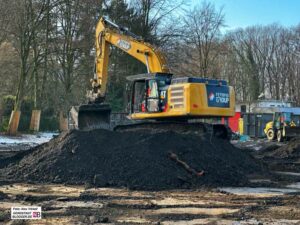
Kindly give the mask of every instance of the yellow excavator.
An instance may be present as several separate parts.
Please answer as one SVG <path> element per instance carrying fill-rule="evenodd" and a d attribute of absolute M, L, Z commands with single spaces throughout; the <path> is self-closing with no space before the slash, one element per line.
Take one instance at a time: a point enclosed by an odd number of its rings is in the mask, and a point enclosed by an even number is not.
<path fill-rule="evenodd" d="M 218 120 L 222 117 L 229 117 L 235 115 L 235 96 L 233 88 L 224 80 L 193 77 L 180 77 L 174 78 L 169 69 L 164 54 L 157 48 L 143 40 L 123 27 L 116 24 L 103 16 L 99 21 L 96 28 L 96 47 L 95 74 L 92 83 L 93 88 L 88 95 L 88 103 L 71 109 L 71 115 L 77 129 L 86 130 L 101 128 L 110 129 L 110 118 L 111 110 L 108 104 L 104 103 L 107 90 L 108 76 L 108 70 L 110 46 L 115 46 L 141 62 L 145 65 L 148 73 L 126 77 L 130 81 L 129 108 L 128 116 L 133 120 L 143 121 L 143 124 L 148 123 L 154 124 L 152 128 L 157 124 L 166 123 L 179 123 L 185 126 L 193 119 L 214 119 Z"/>

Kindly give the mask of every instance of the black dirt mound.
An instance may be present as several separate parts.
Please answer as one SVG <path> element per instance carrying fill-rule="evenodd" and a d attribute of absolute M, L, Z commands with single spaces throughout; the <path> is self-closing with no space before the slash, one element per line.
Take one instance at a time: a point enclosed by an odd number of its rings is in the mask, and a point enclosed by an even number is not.
<path fill-rule="evenodd" d="M 262 158 L 264 162 L 268 165 L 271 170 L 280 171 L 296 172 L 300 172 L 300 138 L 297 138 L 290 141 L 285 145 L 281 146 L 277 148 L 271 149 L 269 151 L 265 151 L 260 153 L 260 158 Z"/>
<path fill-rule="evenodd" d="M 114 132 L 105 130 L 83 131 L 74 130 L 63 134 L 48 143 L 38 147 L 20 160 L 0 171 L 8 179 L 12 179 L 16 181 L 51 182 L 74 184 L 90 184 L 103 187 L 127 187 L 133 189 L 155 190 L 207 186 L 213 187 L 222 185 L 226 186 L 241 185 L 247 183 L 247 175 L 263 171 L 262 167 L 247 152 L 237 149 L 226 140 L 216 138 L 209 136 L 200 136 L 189 134 L 181 134 L 171 131 L 155 133 L 148 131 L 140 131 Z"/>
<path fill-rule="evenodd" d="M 282 146 L 272 151 L 265 155 L 267 156 L 276 158 L 287 159 L 300 159 L 300 138 L 299 138 L 291 140 L 287 145 Z"/>

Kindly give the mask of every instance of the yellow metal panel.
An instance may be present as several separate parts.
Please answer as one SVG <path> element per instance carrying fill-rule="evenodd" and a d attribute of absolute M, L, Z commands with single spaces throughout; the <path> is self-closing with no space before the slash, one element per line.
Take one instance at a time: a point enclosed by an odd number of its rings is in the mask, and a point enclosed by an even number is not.
<path fill-rule="evenodd" d="M 186 84 L 184 85 L 185 95 L 185 99 L 186 113 L 189 114 L 191 113 L 191 96 L 192 98 L 191 93 L 192 95 L 191 90 L 191 86 L 190 84 Z"/>
<path fill-rule="evenodd" d="M 190 97 L 191 95 L 190 106 L 191 108 L 190 113 L 191 115 L 200 116 L 234 116 L 235 112 L 235 98 L 233 90 L 231 87 L 229 88 L 230 102 L 229 108 L 214 107 L 210 107 L 208 106 L 207 97 L 206 85 L 205 84 L 201 84 L 193 83 L 194 84 L 190 84 Z"/>
<path fill-rule="evenodd" d="M 168 106 L 167 112 L 183 112 L 183 110 L 185 115 L 186 113 L 187 97 L 186 84 L 174 84 L 176 85 L 171 85 L 168 90 Z M 180 100 L 182 101 L 177 101 Z"/>
<path fill-rule="evenodd" d="M 239 118 L 238 125 L 238 130 L 240 135 L 243 135 L 244 131 L 244 123 L 243 118 Z"/>
<path fill-rule="evenodd" d="M 153 119 L 158 118 L 175 117 L 179 117 L 186 116 L 186 114 L 184 110 L 180 111 L 173 111 L 175 110 L 167 112 L 147 113 L 137 113 L 131 114 L 131 118 L 134 119 Z"/>

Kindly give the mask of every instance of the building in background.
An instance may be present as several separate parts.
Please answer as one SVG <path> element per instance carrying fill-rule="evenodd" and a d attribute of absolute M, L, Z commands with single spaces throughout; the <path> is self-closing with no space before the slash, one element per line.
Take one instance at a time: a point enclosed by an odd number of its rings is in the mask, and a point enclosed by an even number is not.
<path fill-rule="evenodd" d="M 274 112 L 290 112 L 294 114 L 295 115 L 300 115 L 300 107 L 295 107 L 292 102 L 287 101 L 271 100 L 259 100 L 251 103 L 247 102 L 236 103 L 236 111 L 235 116 L 229 118 L 228 120 L 228 124 L 232 131 L 234 132 L 238 132 L 240 133 L 243 129 L 245 125 L 241 121 L 241 117 L 242 119 L 244 115 L 251 115 L 258 118 L 265 118 L 264 123 L 270 119 L 271 118 L 272 118 Z M 261 128 L 264 124 L 260 124 Z"/>

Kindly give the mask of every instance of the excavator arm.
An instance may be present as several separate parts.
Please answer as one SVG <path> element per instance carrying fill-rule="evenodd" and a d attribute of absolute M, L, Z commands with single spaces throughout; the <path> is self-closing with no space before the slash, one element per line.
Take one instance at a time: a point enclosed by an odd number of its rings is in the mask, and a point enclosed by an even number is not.
<path fill-rule="evenodd" d="M 143 41 L 138 37 L 129 31 L 125 28 L 119 26 L 111 21 L 105 17 L 102 17 L 99 21 L 96 28 L 96 65 L 95 78 L 100 85 L 100 97 L 104 99 L 106 92 L 108 75 L 109 53 L 109 49 L 111 45 L 116 47 L 120 49 L 138 60 L 144 64 L 147 68 L 147 73 L 157 73 L 155 72 L 169 73 L 169 69 L 168 69 L 164 55 L 155 47 Z"/>
<path fill-rule="evenodd" d="M 158 49 L 142 40 L 134 34 L 130 32 L 125 28 L 119 26 L 111 21 L 107 17 L 102 17 L 99 21 L 96 28 L 96 46 L 95 69 L 94 79 L 91 80 L 93 88 L 88 94 L 87 96 L 89 103 L 81 105 L 78 107 L 72 107 L 70 113 L 70 117 L 72 121 L 71 127 L 74 127 L 83 130 L 88 130 L 102 128 L 106 129 L 110 128 L 110 116 L 111 110 L 110 105 L 104 103 L 106 93 L 108 78 L 108 71 L 110 46 L 114 46 L 118 48 L 140 61 L 147 67 L 148 73 L 162 72 L 163 73 L 169 73 L 169 70 L 166 64 L 166 60 L 163 54 Z"/>

